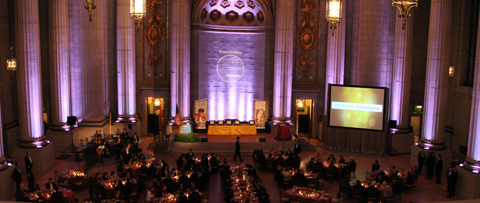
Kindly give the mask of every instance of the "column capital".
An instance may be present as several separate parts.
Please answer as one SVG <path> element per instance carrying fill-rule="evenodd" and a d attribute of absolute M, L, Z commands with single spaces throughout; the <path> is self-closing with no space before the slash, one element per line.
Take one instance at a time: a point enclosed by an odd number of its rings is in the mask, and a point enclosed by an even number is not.
<path fill-rule="evenodd" d="M 33 141 L 28 141 L 20 140 L 18 144 L 19 147 L 22 148 L 30 148 L 35 149 L 42 148 L 46 146 L 50 143 L 50 141 L 45 139 L 41 139 Z"/>
<path fill-rule="evenodd" d="M 417 146 L 423 149 L 428 150 L 443 150 L 447 148 L 445 144 L 445 142 L 438 142 L 427 140 L 422 140 L 424 139 L 420 140 Z"/>

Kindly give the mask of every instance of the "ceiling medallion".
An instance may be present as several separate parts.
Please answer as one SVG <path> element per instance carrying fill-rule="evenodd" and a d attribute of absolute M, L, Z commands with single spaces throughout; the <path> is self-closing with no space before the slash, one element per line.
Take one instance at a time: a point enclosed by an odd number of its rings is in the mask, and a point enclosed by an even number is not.
<path fill-rule="evenodd" d="M 218 20 L 221 16 L 221 12 L 215 9 L 216 10 L 213 10 L 210 14 L 210 19 L 212 19 L 214 21 Z"/>
<path fill-rule="evenodd" d="M 217 4 L 218 0 L 211 0 L 210 5 L 210 6 L 214 7 L 213 6 Z"/>
<path fill-rule="evenodd" d="M 223 0 L 220 5 L 225 8 L 230 6 L 231 5 L 230 0 Z"/>
<path fill-rule="evenodd" d="M 248 6 L 252 8 L 253 9 L 254 9 L 256 5 L 255 4 L 253 1 L 254 0 L 248 0 L 247 5 L 248 3 Z"/>
<path fill-rule="evenodd" d="M 226 16 L 228 20 L 233 21 L 237 19 L 238 18 L 238 14 L 234 11 L 230 11 L 225 14 L 227 14 Z"/>
<path fill-rule="evenodd" d="M 264 16 L 262 11 L 259 11 L 257 14 L 257 16 L 260 22 L 263 22 L 264 20 Z"/>
<path fill-rule="evenodd" d="M 254 19 L 254 17 L 253 12 L 252 14 L 249 10 L 247 13 L 246 11 L 243 15 L 243 18 L 249 23 L 253 21 Z"/>
<path fill-rule="evenodd" d="M 237 0 L 235 4 L 236 7 L 240 9 L 242 9 L 245 5 L 243 1 L 241 0 Z"/>

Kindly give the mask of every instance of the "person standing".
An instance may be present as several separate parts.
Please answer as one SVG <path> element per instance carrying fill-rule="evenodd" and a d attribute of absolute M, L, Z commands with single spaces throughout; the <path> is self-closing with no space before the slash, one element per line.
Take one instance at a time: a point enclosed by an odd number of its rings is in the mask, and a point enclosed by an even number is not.
<path fill-rule="evenodd" d="M 441 158 L 441 155 L 440 154 L 438 155 L 437 156 L 438 159 L 435 165 L 435 169 L 436 181 L 437 184 L 441 184 L 441 176 L 443 169 L 443 162 Z"/>
<path fill-rule="evenodd" d="M 240 137 L 237 137 L 236 140 L 235 146 L 235 150 L 234 161 L 236 161 L 238 155 L 240 161 L 244 161 L 243 160 L 241 157 L 240 150 L 240 146 L 239 141 Z"/>
<path fill-rule="evenodd" d="M 427 177 L 425 178 L 430 179 L 433 175 L 435 163 L 435 159 L 434 154 L 433 152 L 430 152 L 429 157 L 427 157 L 425 164 L 427 168 Z"/>
<path fill-rule="evenodd" d="M 302 149 L 302 148 L 298 140 L 297 140 L 295 145 L 294 148 L 294 152 L 296 156 L 297 154 L 297 156 L 301 153 Z"/>
<path fill-rule="evenodd" d="M 28 152 L 27 150 L 26 155 L 24 158 L 25 163 L 26 171 L 27 176 L 33 176 L 33 174 L 31 170 L 32 170 L 33 164 L 32 158 L 31 158 L 29 150 Z"/>
<path fill-rule="evenodd" d="M 453 167 L 447 176 L 448 182 L 448 189 L 449 195 L 446 197 L 449 198 L 455 196 L 456 185 L 458 177 L 458 173 L 456 168 L 454 167 Z"/>
<path fill-rule="evenodd" d="M 418 174 L 422 174 L 423 164 L 424 166 L 425 160 L 425 155 L 423 150 L 419 152 L 418 157 Z"/>
<path fill-rule="evenodd" d="M 20 185 L 22 182 L 22 176 L 19 164 L 17 163 L 19 162 L 15 162 L 15 168 L 13 174 L 13 178 L 16 184 L 16 189 L 18 190 L 20 189 Z"/>

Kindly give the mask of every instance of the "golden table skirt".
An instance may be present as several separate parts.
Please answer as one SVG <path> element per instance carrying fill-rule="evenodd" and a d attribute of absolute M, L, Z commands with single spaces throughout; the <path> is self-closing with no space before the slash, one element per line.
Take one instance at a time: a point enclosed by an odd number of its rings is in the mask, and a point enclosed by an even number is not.
<path fill-rule="evenodd" d="M 257 135 L 256 126 L 254 125 L 209 125 L 207 134 L 210 135 L 227 135 L 234 136 L 253 135 Z"/>

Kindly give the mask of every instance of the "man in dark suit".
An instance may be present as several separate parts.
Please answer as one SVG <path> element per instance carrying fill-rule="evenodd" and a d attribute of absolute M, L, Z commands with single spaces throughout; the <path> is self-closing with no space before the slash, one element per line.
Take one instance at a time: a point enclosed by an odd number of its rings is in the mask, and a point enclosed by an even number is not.
<path fill-rule="evenodd" d="M 441 176 L 443 169 L 443 162 L 441 158 L 441 157 L 440 153 L 437 157 L 438 159 L 435 165 L 435 169 L 436 181 L 437 184 L 441 184 Z"/>
<path fill-rule="evenodd" d="M 425 155 L 423 151 L 420 151 L 418 155 L 418 173 L 421 174 L 422 174 L 423 164 L 424 166 L 425 160 Z"/>
<path fill-rule="evenodd" d="M 27 150 L 26 155 L 24 158 L 26 170 L 27 176 L 33 176 L 33 174 L 31 170 L 33 166 L 33 161 L 30 155 L 30 152 L 28 151 Z"/>
<path fill-rule="evenodd" d="M 435 163 L 435 159 L 434 154 L 433 152 L 430 152 L 429 157 L 427 157 L 425 164 L 427 168 L 427 177 L 425 178 L 430 179 L 433 175 Z"/>
<path fill-rule="evenodd" d="M 448 183 L 448 189 L 449 195 L 446 197 L 449 198 L 455 196 L 456 185 L 458 177 L 458 173 L 456 168 L 454 166 L 447 175 Z"/>
<path fill-rule="evenodd" d="M 49 180 L 46 184 L 45 186 L 47 190 L 53 189 L 57 187 L 56 186 L 52 178 L 49 178 Z"/>
<path fill-rule="evenodd" d="M 241 162 L 242 161 L 244 160 L 241 158 L 240 151 L 240 146 L 239 141 L 240 137 L 235 138 L 237 139 L 236 142 L 235 146 L 235 150 L 234 161 L 236 161 L 237 157 L 238 156 Z"/>
<path fill-rule="evenodd" d="M 297 139 L 295 146 L 294 147 L 294 151 L 295 155 L 299 156 L 298 155 L 300 154 L 302 150 L 301 145 L 300 145 L 298 140 Z"/>
<path fill-rule="evenodd" d="M 15 168 L 13 174 L 13 178 L 16 184 L 16 189 L 18 190 L 20 189 L 20 185 L 22 181 L 22 176 L 19 164 L 17 163 L 19 162 L 15 162 Z"/>

